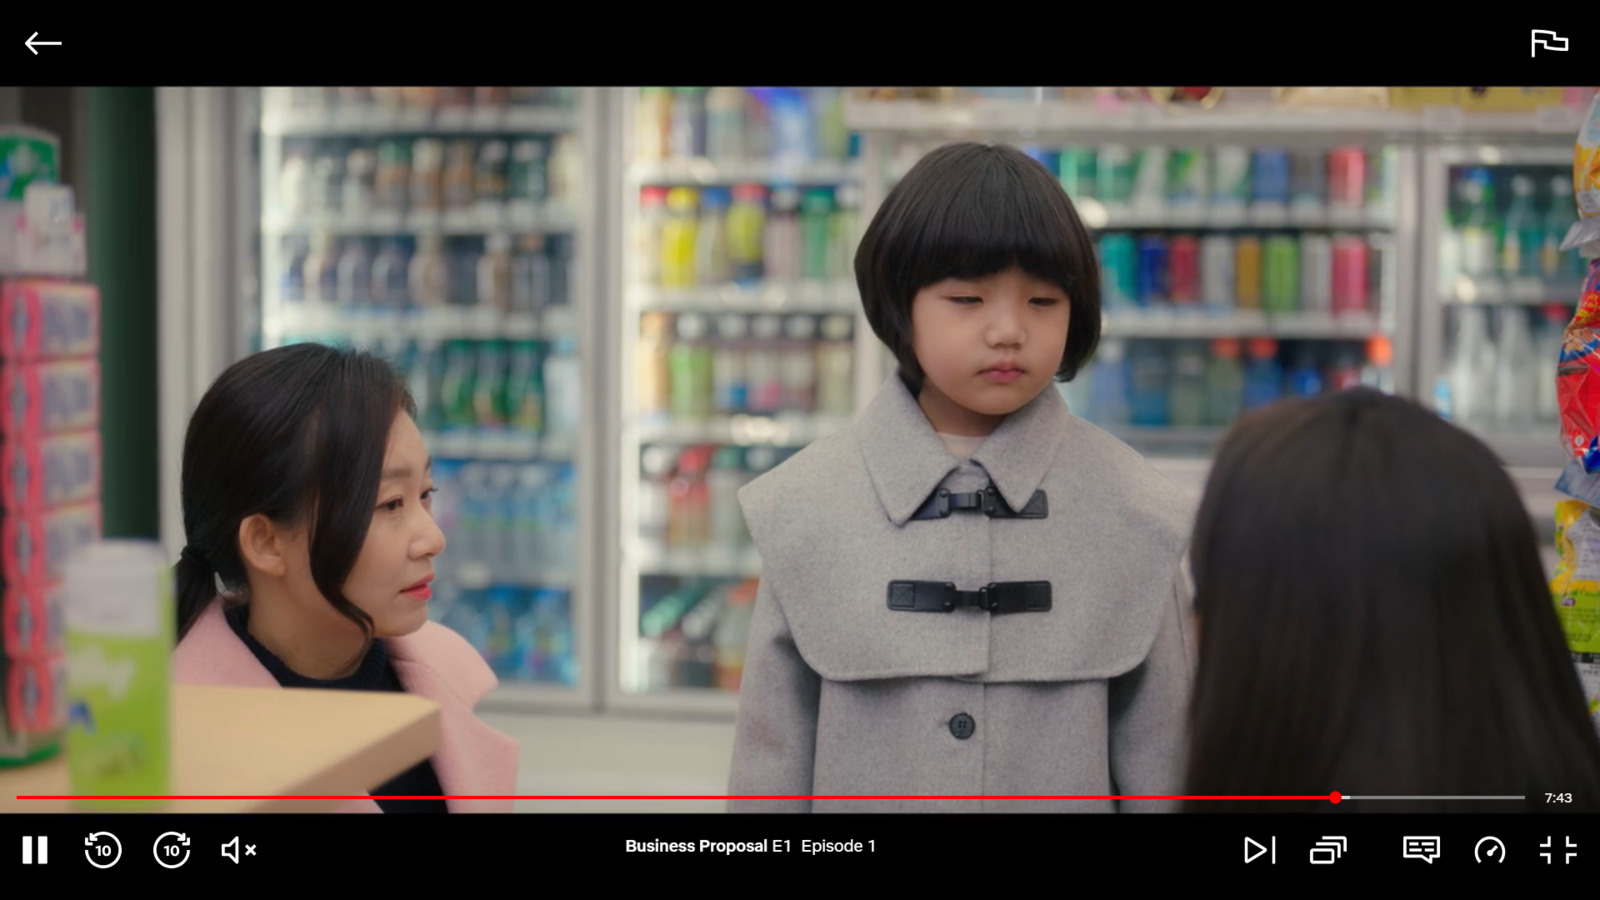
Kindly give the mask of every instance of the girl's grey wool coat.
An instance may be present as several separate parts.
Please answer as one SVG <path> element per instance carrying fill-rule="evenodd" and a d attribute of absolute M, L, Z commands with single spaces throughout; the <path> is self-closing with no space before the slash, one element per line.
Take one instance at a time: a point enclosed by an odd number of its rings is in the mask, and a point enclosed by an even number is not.
<path fill-rule="evenodd" d="M 1193 672 L 1191 593 L 1183 562 L 1195 499 L 1110 435 L 1072 415 L 1054 386 L 1013 414 L 964 461 L 949 452 L 898 375 L 893 374 L 852 426 L 816 442 L 740 492 L 741 505 L 763 563 L 741 688 L 730 782 L 730 811 L 1154 811 L 1175 809 L 1173 801 L 998 799 L 1008 797 L 1169 796 L 1180 793 L 1187 705 Z"/>

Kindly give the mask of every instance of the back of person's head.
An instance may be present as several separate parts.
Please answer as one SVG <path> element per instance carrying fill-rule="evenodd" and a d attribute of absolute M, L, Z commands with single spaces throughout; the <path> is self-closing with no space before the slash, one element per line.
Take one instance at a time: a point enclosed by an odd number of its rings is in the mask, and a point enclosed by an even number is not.
<path fill-rule="evenodd" d="M 241 523 L 258 514 L 282 526 L 308 528 L 311 572 L 315 585 L 336 611 L 371 634 L 371 619 L 344 596 L 342 588 L 361 550 L 371 522 L 390 430 L 401 411 L 415 418 L 415 406 L 393 366 L 382 359 L 364 352 L 315 344 L 296 344 L 257 353 L 231 366 L 214 383 L 197 406 L 187 430 L 182 462 L 181 499 L 187 550 L 176 569 L 179 640 L 217 594 L 213 573 L 229 593 L 244 592 L 249 581 L 239 545 Z"/>
<path fill-rule="evenodd" d="M 1516 811 L 1545 805 L 1543 791 L 1570 793 L 1582 808 L 1600 805 L 1600 739 L 1586 713 L 1574 663 L 1561 632 L 1528 511 L 1507 473 L 1484 443 L 1413 402 L 1362 389 L 1283 403 L 1244 417 L 1220 446 L 1200 507 L 1191 552 L 1200 640 L 1187 794 L 1203 796 L 1386 796 L 1527 797 L 1527 804 L 1488 802 L 1481 809 Z M 1465 803 L 1354 802 L 1340 807 L 1318 800 L 1301 809 L 1463 810 Z M 1297 808 L 1283 803 L 1249 804 L 1191 801 L 1190 810 Z"/>
<path fill-rule="evenodd" d="M 1069 382 L 1094 352 L 1101 330 L 1100 270 L 1091 237 L 1057 178 L 1045 166 L 1012 146 L 957 142 L 937 149 L 920 159 L 891 190 L 869 224 L 855 256 L 856 279 L 869 325 L 895 356 L 903 379 L 914 394 L 920 392 L 924 374 L 912 350 L 911 305 L 919 290 L 949 278 L 975 279 L 1018 268 L 1065 291 L 1070 305 L 1070 322 L 1064 355 L 1055 377 Z"/>

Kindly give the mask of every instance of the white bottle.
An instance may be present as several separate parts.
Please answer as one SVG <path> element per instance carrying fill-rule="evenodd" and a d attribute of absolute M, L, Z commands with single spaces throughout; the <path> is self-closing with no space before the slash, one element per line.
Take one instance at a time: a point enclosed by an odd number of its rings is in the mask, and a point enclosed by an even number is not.
<path fill-rule="evenodd" d="M 575 442 L 580 425 L 581 409 L 581 392 L 579 359 L 571 338 L 556 341 L 544 361 L 544 379 L 548 433 L 564 442 Z"/>
<path fill-rule="evenodd" d="M 1496 371 L 1494 346 L 1489 337 L 1488 312 L 1481 306 L 1466 306 L 1460 309 L 1460 321 L 1449 379 L 1450 383 L 1450 401 L 1452 417 L 1464 424 L 1481 424 L 1493 415 L 1493 379 Z"/>
<path fill-rule="evenodd" d="M 1499 341 L 1496 354 L 1495 387 L 1495 418 L 1500 425 L 1511 428 L 1524 428 L 1532 424 L 1539 397 L 1538 386 L 1539 368 L 1525 310 L 1519 307 L 1507 307 L 1501 309 Z"/>
<path fill-rule="evenodd" d="M 785 406 L 791 412 L 812 413 L 816 406 L 816 370 L 815 341 L 816 321 L 808 316 L 794 316 L 787 321 L 785 330 L 788 339 L 784 354 L 783 371 Z"/>
<path fill-rule="evenodd" d="M 854 347 L 851 338 L 853 323 L 851 317 L 846 315 L 833 315 L 824 320 L 822 330 L 824 340 L 817 348 L 817 411 L 821 415 L 833 418 L 847 418 L 852 414 L 854 406 L 853 375 Z"/>
<path fill-rule="evenodd" d="M 1201 270 L 1203 303 L 1209 313 L 1220 314 L 1231 312 L 1235 309 L 1235 249 L 1233 239 L 1227 235 L 1213 234 L 1204 238 L 1202 242 Z"/>
<path fill-rule="evenodd" d="M 641 455 L 641 472 L 637 510 L 638 537 L 653 552 L 660 552 L 666 548 L 670 515 L 670 484 L 675 465 L 675 455 L 668 447 L 652 446 L 644 449 Z"/>

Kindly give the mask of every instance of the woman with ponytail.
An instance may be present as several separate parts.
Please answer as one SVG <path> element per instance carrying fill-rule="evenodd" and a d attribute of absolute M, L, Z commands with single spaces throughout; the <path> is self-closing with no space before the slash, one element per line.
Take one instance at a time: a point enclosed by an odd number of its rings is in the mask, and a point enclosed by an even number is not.
<path fill-rule="evenodd" d="M 439 704 L 442 735 L 437 755 L 369 792 L 375 797 L 505 796 L 515 792 L 518 746 L 477 719 L 472 708 L 497 682 L 481 656 L 461 637 L 427 617 L 435 559 L 446 542 L 431 513 L 431 461 L 416 423 L 414 404 L 391 365 L 363 352 L 302 343 L 255 354 L 230 367 L 205 394 L 189 422 L 182 463 L 181 492 L 186 543 L 176 567 L 179 642 L 173 660 L 176 681 L 186 684 L 407 691 Z M 340 811 L 391 812 L 511 811 L 509 800 L 381 800 L 348 802 Z"/>

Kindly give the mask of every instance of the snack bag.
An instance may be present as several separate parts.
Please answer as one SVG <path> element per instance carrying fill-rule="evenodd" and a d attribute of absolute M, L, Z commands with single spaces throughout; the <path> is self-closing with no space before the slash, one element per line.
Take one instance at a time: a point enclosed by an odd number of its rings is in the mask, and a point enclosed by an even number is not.
<path fill-rule="evenodd" d="M 1600 471 L 1600 260 L 1596 260 L 1591 266 L 1581 294 L 1578 310 L 1566 329 L 1558 364 L 1557 383 L 1563 438 L 1568 452 L 1582 464 L 1585 474 Z M 1600 225 L 1600 217 L 1590 220 Z"/>
<path fill-rule="evenodd" d="M 1556 508 L 1556 541 L 1560 557 L 1551 585 L 1558 616 L 1576 665 L 1590 716 L 1600 730 L 1600 521 L 1594 508 L 1578 501 L 1561 501 Z"/>
<path fill-rule="evenodd" d="M 1593 259 L 1600 256 L 1600 91 L 1592 101 L 1576 144 L 1574 162 L 1574 190 L 1580 219 L 1569 232 L 1561 246 L 1562 251 L 1576 249 L 1585 257 Z"/>

